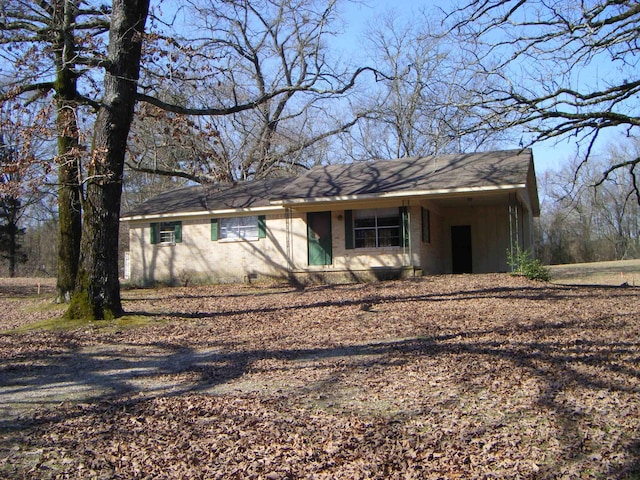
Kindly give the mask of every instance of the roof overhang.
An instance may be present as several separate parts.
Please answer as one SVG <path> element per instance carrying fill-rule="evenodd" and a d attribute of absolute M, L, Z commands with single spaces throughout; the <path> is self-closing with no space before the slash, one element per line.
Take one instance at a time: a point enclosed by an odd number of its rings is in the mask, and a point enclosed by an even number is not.
<path fill-rule="evenodd" d="M 306 198 L 295 198 L 271 200 L 270 204 L 289 208 L 293 208 L 317 204 L 322 204 L 352 202 L 358 202 L 372 200 L 382 200 L 416 198 L 424 198 L 451 195 L 465 195 L 483 193 L 481 194 L 500 193 L 508 191 L 515 191 L 526 189 L 526 184 L 510 184 L 508 185 L 498 185 L 471 187 L 466 187 L 443 189 L 418 190 L 395 192 L 387 192 L 371 194 L 360 194 Z"/>
<path fill-rule="evenodd" d="M 140 215 L 124 216 L 119 219 L 122 221 L 144 221 L 162 219 L 186 218 L 189 219 L 206 218 L 214 216 L 232 216 L 240 214 L 250 214 L 275 213 L 284 211 L 284 206 L 271 205 L 273 206 L 266 206 L 243 208 L 225 209 L 221 209 L 193 212 L 177 212 L 158 214 Z"/>
<path fill-rule="evenodd" d="M 192 212 L 176 212 L 160 214 L 122 216 L 120 221 L 141 221 L 181 219 L 190 219 L 256 214 L 282 213 L 287 208 L 292 209 L 310 207 L 322 205 L 329 205 L 375 201 L 417 199 L 425 199 L 429 198 L 440 199 L 447 197 L 459 197 L 474 194 L 481 194 L 489 197 L 492 193 L 519 192 L 522 199 L 534 216 L 539 216 L 539 206 L 536 210 L 536 198 L 531 199 L 526 184 L 511 184 L 509 185 L 499 185 L 459 188 L 423 190 L 418 190 L 399 192 L 386 192 L 374 194 L 361 194 L 307 198 L 275 199 L 270 201 L 271 205 L 267 206 L 238 208 L 220 209 Z"/>

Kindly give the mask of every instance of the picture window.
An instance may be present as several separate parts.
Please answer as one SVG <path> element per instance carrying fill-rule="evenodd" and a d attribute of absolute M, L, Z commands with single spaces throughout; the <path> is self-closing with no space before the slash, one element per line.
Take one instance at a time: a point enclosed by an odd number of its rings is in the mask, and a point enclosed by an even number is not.
<path fill-rule="evenodd" d="M 355 248 L 374 248 L 400 246 L 402 237 L 401 220 L 401 216 L 398 208 L 388 208 L 384 209 L 373 209 L 353 210 L 353 217 L 354 244 Z"/>

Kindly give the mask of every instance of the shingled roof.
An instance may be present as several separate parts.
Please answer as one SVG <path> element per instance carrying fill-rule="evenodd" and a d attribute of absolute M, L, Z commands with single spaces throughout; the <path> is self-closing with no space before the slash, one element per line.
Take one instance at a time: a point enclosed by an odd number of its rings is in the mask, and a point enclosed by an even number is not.
<path fill-rule="evenodd" d="M 506 151 L 407 158 L 372 162 L 358 162 L 349 164 L 322 166 L 315 167 L 298 178 L 284 189 L 280 196 L 283 203 L 295 199 L 305 200 L 341 197 L 366 196 L 397 193 L 408 194 L 438 192 L 447 192 L 458 189 L 469 190 L 479 189 L 522 188 L 527 184 L 532 155 L 531 150 L 512 150 Z"/>
<path fill-rule="evenodd" d="M 275 178 L 244 182 L 238 182 L 233 184 L 213 185 L 200 185 L 183 187 L 165 192 L 154 197 L 131 209 L 125 213 L 124 218 L 130 217 L 166 214 L 192 213 L 225 210 L 238 210 L 269 206 L 274 193 L 278 194 L 287 183 L 291 182 L 294 178 Z"/>
<path fill-rule="evenodd" d="M 164 214 L 192 213 L 225 210 L 233 210 L 329 201 L 417 195 L 423 196 L 461 192 L 527 189 L 535 216 L 539 213 L 539 206 L 531 149 L 409 158 L 319 166 L 297 177 L 253 181 L 221 186 L 203 186 L 187 187 L 164 193 L 145 202 L 127 213 L 125 217 L 134 217 Z"/>

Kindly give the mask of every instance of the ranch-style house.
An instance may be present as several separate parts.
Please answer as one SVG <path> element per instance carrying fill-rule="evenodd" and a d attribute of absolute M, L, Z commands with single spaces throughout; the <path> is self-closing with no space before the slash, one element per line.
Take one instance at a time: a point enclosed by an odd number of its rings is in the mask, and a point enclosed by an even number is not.
<path fill-rule="evenodd" d="M 129 224 L 128 280 L 134 284 L 177 283 L 184 279 L 208 283 L 279 279 L 328 282 L 449 273 L 479 273 L 508 271 L 507 252 L 517 246 L 524 250 L 532 248 L 533 218 L 539 216 L 540 210 L 532 150 L 524 149 L 316 166 L 300 176 L 241 182 L 230 185 L 202 185 L 180 188 L 158 195 L 127 212 L 121 219 Z"/>

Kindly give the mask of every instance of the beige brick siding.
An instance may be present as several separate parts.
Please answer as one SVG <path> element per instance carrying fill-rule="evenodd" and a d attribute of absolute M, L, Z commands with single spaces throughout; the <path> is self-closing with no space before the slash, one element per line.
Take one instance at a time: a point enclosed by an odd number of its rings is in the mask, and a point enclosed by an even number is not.
<path fill-rule="evenodd" d="M 410 222 L 410 241 L 408 247 L 394 247 L 371 249 L 345 249 L 345 210 L 336 208 L 332 212 L 332 265 L 308 267 L 306 211 L 295 211 L 266 214 L 266 238 L 248 241 L 211 240 L 211 217 L 182 219 L 182 242 L 174 245 L 151 245 L 150 221 L 130 220 L 130 250 L 131 282 L 135 284 L 147 284 L 155 282 L 182 284 L 193 282 L 241 282 L 255 279 L 286 279 L 291 273 L 310 272 L 346 273 L 363 272 L 381 267 L 410 268 L 429 274 L 449 273 L 451 269 L 451 225 L 471 225 L 473 250 L 473 272 L 507 271 L 506 252 L 509 245 L 509 215 L 507 206 L 479 206 L 472 208 L 444 208 L 431 201 L 414 201 L 409 208 Z M 422 222 L 421 207 L 429 208 L 431 221 L 431 242 L 422 242 Z M 374 207 L 400 206 L 398 202 L 392 203 L 378 203 Z M 530 237 L 530 228 L 526 226 L 524 234 Z M 358 205 L 354 208 L 366 208 L 370 205 Z M 530 221 L 530 217 L 522 215 L 523 220 Z"/>
<path fill-rule="evenodd" d="M 131 222 L 130 239 L 131 282 L 145 284 L 155 282 L 184 283 L 188 281 L 209 282 L 230 282 L 245 281 L 256 276 L 278 278 L 286 277 L 288 271 L 291 267 L 302 266 L 306 261 L 306 257 L 290 243 L 288 248 L 286 239 L 287 227 L 294 242 L 301 243 L 301 239 L 306 238 L 306 225 L 301 217 L 294 217 L 288 220 L 283 215 L 267 215 L 266 220 L 267 237 L 254 240 L 211 240 L 211 217 L 182 220 L 182 242 L 172 245 L 150 244 L 150 222 L 137 221 Z M 287 260 L 288 252 L 292 253 L 291 261 Z"/>

